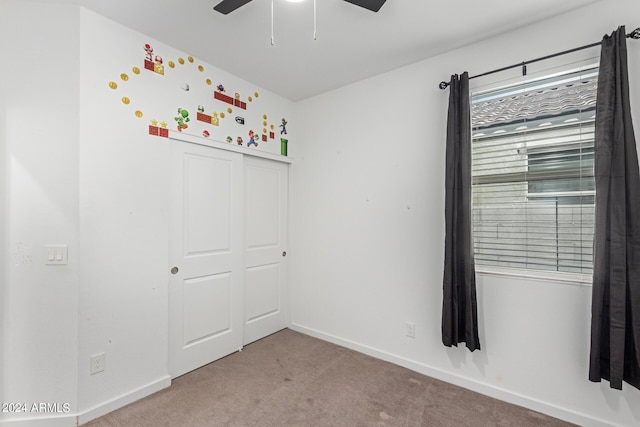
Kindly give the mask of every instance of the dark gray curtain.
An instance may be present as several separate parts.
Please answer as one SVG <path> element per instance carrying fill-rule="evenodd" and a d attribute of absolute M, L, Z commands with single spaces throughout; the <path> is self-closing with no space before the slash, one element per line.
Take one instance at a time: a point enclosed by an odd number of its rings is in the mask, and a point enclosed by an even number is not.
<path fill-rule="evenodd" d="M 471 206 L 471 131 L 468 72 L 461 75 L 453 75 L 450 82 L 450 93 L 448 114 L 446 147 L 445 210 L 446 223 L 445 254 L 443 285 L 442 334 L 443 345 L 450 347 L 464 341 L 470 352 L 481 348 L 478 336 L 475 270 L 473 252 Z"/>
<path fill-rule="evenodd" d="M 602 379 L 609 380 L 611 388 L 621 389 L 624 381 L 640 389 L 640 181 L 636 148 L 630 110 L 625 27 L 621 27 L 610 36 L 603 37 L 600 63 L 596 110 L 595 152 L 596 204 L 594 248 L 594 265 L 592 299 L 591 344 L 589 379 L 597 383 Z"/>

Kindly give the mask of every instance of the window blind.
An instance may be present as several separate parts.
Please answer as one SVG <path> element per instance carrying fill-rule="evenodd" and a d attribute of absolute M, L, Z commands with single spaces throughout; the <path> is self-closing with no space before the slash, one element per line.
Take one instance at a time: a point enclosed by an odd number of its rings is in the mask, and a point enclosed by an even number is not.
<path fill-rule="evenodd" d="M 475 261 L 479 265 L 591 274 L 593 258 L 594 202 L 593 144 L 597 78 L 597 67 L 584 70 L 556 75 L 517 85 L 472 95 L 472 194 Z"/>

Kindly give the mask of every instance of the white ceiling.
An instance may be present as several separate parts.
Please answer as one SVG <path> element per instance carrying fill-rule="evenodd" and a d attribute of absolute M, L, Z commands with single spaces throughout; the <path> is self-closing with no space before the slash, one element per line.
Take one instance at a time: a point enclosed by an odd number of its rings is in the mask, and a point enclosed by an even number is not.
<path fill-rule="evenodd" d="M 282 96 L 296 101 L 454 49 L 600 0 L 388 0 L 377 14 L 341 0 L 317 0 L 317 39 L 313 40 L 314 19 L 313 0 L 306 0 L 301 3 L 289 3 L 284 0 L 274 0 L 274 24 L 275 44 L 271 46 L 271 0 L 255 0 L 225 16 L 212 9 L 219 0 L 57 0 L 78 4 Z"/>

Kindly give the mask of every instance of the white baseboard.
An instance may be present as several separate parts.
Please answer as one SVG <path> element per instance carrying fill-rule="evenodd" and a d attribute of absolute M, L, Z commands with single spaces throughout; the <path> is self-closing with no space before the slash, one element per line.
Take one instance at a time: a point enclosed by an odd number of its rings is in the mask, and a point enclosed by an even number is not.
<path fill-rule="evenodd" d="M 77 424 L 73 425 L 81 425 L 101 416 L 125 406 L 133 402 L 141 399 L 170 386 L 171 384 L 171 377 L 168 375 L 151 383 L 122 395 L 113 399 L 100 404 L 84 412 L 77 415 Z"/>
<path fill-rule="evenodd" d="M 21 419 L 13 418 L 15 419 L 6 419 L 0 420 L 0 426 L 15 427 L 77 427 L 77 418 L 75 414 L 66 414 L 63 416 L 57 416 L 33 417 Z"/>
<path fill-rule="evenodd" d="M 542 401 L 522 395 L 449 372 L 412 360 L 365 345 L 298 324 L 293 323 L 288 327 L 295 331 L 354 350 L 367 355 L 398 365 L 427 376 L 477 392 L 490 397 L 530 409 L 562 420 L 586 427 L 611 427 L 615 425 L 605 421 Z"/>

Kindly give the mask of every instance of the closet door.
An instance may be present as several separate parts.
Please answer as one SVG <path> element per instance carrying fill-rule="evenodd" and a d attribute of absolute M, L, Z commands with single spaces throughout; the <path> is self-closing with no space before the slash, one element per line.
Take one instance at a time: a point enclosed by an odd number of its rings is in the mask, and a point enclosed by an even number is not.
<path fill-rule="evenodd" d="M 246 156 L 244 162 L 244 243 L 244 345 L 287 327 L 288 321 L 286 286 L 287 274 L 287 224 L 288 202 L 288 165 L 280 162 Z"/>
<path fill-rule="evenodd" d="M 243 271 L 242 222 L 243 158 L 240 154 L 172 140 L 171 145 L 172 176 L 170 210 L 169 337 L 169 355 L 170 373 L 174 378 L 238 350 L 242 345 L 242 291 Z"/>

